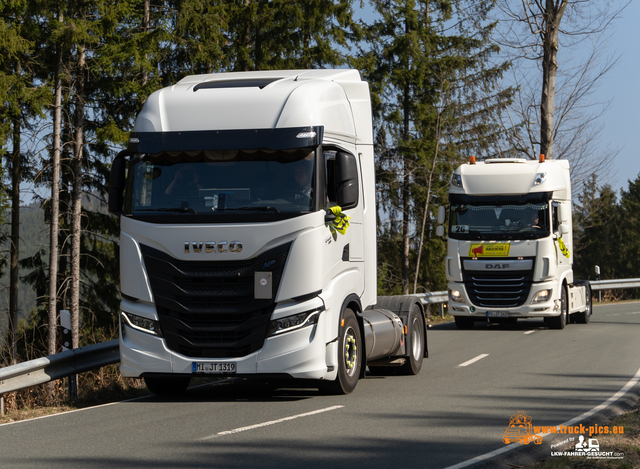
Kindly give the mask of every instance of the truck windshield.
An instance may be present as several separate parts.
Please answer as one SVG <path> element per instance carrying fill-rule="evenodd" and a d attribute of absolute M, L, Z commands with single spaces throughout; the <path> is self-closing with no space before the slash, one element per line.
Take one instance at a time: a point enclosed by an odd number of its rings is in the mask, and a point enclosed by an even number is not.
<path fill-rule="evenodd" d="M 131 162 L 128 180 L 126 211 L 129 215 L 146 217 L 156 215 L 164 217 L 171 215 L 210 215 L 248 212 L 307 213 L 314 207 L 314 185 L 315 151 L 311 148 L 299 148 L 290 150 L 222 150 L 183 152 L 164 152 L 153 154 L 136 154 Z"/>
<path fill-rule="evenodd" d="M 545 202 L 533 204 L 485 205 L 452 204 L 450 208 L 450 214 L 449 237 L 455 239 L 487 240 L 496 239 L 533 239 L 545 237 L 550 234 L 549 225 L 549 204 Z"/>

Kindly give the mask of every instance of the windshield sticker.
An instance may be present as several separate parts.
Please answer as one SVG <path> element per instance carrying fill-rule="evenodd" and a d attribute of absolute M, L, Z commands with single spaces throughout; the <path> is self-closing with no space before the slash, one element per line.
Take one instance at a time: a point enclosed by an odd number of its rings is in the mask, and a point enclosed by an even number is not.
<path fill-rule="evenodd" d="M 494 244 L 471 244 L 469 252 L 469 257 L 506 257 L 509 255 L 510 247 L 510 243 L 498 243 Z"/>
<path fill-rule="evenodd" d="M 499 219 L 500 215 L 502 211 L 502 208 L 500 207 L 495 207 L 494 210 L 496 217 L 496 219 Z"/>

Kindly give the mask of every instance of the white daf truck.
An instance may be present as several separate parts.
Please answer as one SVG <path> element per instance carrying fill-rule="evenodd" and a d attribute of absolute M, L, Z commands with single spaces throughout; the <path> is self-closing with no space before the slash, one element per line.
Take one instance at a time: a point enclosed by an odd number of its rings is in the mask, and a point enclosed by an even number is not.
<path fill-rule="evenodd" d="M 120 215 L 121 312 L 120 317 L 120 370 L 124 377 L 143 377 L 151 391 L 163 395 L 184 392 L 192 376 L 217 375 L 294 378 L 313 381 L 320 389 L 334 393 L 350 393 L 365 372 L 417 374 L 427 353 L 425 314 L 416 296 L 377 298 L 375 177 L 370 91 L 357 70 L 302 70 L 229 73 L 188 76 L 173 86 L 159 90 L 148 98 L 130 134 L 128 149 L 117 155 L 112 166 L 109 200 L 110 212 Z"/>
<path fill-rule="evenodd" d="M 542 318 L 551 329 L 563 329 L 572 316 L 578 323 L 588 323 L 591 315 L 591 293 L 588 281 L 574 280 L 573 271 L 570 170 L 567 160 L 546 160 L 542 154 L 538 160 L 514 159 L 490 159 L 476 163 L 474 157 L 454 171 L 449 190 L 447 257 L 445 266 L 449 293 L 449 309 L 459 329 L 471 329 L 476 320 L 513 323 L 519 318 Z M 445 235 L 446 208 L 439 207 L 437 235 Z"/>

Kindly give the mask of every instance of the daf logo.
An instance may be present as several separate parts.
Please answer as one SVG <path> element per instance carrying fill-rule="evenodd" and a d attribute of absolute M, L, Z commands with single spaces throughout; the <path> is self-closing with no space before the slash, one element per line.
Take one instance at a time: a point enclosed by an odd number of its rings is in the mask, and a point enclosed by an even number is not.
<path fill-rule="evenodd" d="M 217 248 L 217 253 L 225 253 L 229 252 L 236 253 L 241 253 L 243 246 L 241 241 L 235 241 L 229 242 L 225 240 L 216 242 L 211 241 L 205 242 L 184 242 L 184 250 L 185 254 L 196 253 L 202 253 L 204 247 L 205 253 L 215 253 Z"/>
<path fill-rule="evenodd" d="M 509 269 L 510 265 L 508 264 L 485 264 L 485 269 L 489 270 L 508 269 Z"/>

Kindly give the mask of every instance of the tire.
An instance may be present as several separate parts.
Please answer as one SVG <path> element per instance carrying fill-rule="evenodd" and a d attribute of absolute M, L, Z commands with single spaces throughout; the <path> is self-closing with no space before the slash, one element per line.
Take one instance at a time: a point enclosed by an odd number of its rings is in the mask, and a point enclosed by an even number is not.
<path fill-rule="evenodd" d="M 473 317 L 459 316 L 455 316 L 454 319 L 455 319 L 455 323 L 458 329 L 465 330 L 472 329 L 474 325 L 475 320 Z"/>
<path fill-rule="evenodd" d="M 576 323 L 584 324 L 588 324 L 590 320 L 592 313 L 592 304 L 591 289 L 589 285 L 585 285 L 586 301 L 586 306 L 584 311 L 576 314 L 575 313 Z"/>
<path fill-rule="evenodd" d="M 568 310 L 567 295 L 567 291 L 565 286 L 563 286 L 561 292 L 561 312 L 559 316 L 549 318 L 548 323 L 550 328 L 559 330 L 564 329 L 568 322 Z"/>
<path fill-rule="evenodd" d="M 424 357 L 425 345 L 425 321 L 423 317 L 419 306 L 417 304 L 413 306 L 409 315 L 408 327 L 409 347 L 410 345 L 409 355 L 406 363 L 399 368 L 399 373 L 403 375 L 417 375 L 420 371 Z"/>
<path fill-rule="evenodd" d="M 189 377 L 163 377 L 145 376 L 144 378 L 147 389 L 154 394 L 168 396 L 177 396 L 183 394 L 189 386 L 191 378 Z"/>
<path fill-rule="evenodd" d="M 336 380 L 328 382 L 326 381 L 321 381 L 320 386 L 321 390 L 329 394 L 342 395 L 351 393 L 355 388 L 359 379 L 362 362 L 362 358 L 359 354 L 364 352 L 359 324 L 355 314 L 350 308 L 346 308 L 343 315 L 344 322 L 344 326 L 339 328 L 338 353 L 338 370 Z"/>

